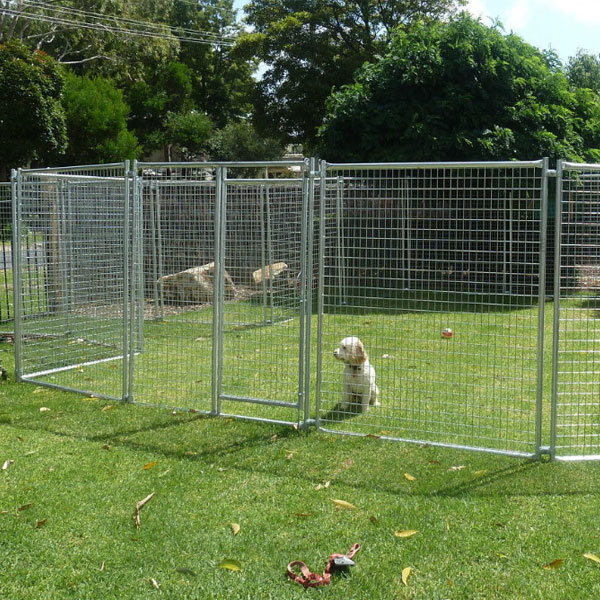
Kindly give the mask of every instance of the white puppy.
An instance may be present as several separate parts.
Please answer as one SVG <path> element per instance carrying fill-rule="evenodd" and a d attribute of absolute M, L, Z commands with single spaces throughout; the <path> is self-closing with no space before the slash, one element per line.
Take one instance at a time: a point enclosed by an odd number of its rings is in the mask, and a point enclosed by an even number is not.
<path fill-rule="evenodd" d="M 353 336 L 344 338 L 334 352 L 334 357 L 347 365 L 344 370 L 342 400 L 340 406 L 342 410 L 347 409 L 351 403 L 362 405 L 362 412 L 367 411 L 370 405 L 380 406 L 378 399 L 379 392 L 376 382 L 376 375 L 375 370 L 368 360 L 368 356 L 360 339 Z"/>

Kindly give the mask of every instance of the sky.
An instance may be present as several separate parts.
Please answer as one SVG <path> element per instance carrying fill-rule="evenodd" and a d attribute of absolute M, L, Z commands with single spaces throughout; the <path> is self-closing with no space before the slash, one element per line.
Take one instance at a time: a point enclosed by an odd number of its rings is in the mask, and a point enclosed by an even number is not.
<path fill-rule="evenodd" d="M 564 63 L 580 49 L 596 55 L 600 54 L 600 0 L 468 0 L 468 10 L 474 15 L 482 18 L 482 22 L 489 24 L 495 19 L 499 19 L 507 33 L 513 32 L 519 35 L 527 42 L 541 49 L 554 49 Z"/>
<path fill-rule="evenodd" d="M 467 10 L 481 19 L 486 24 L 491 24 L 494 20 L 499 19 L 507 33 L 512 32 L 517 33 L 529 43 L 541 49 L 554 49 L 564 63 L 573 56 L 581 49 L 596 55 L 600 54 L 600 0 L 468 0 Z M 234 0 L 234 6 L 240 10 L 247 0 Z"/>

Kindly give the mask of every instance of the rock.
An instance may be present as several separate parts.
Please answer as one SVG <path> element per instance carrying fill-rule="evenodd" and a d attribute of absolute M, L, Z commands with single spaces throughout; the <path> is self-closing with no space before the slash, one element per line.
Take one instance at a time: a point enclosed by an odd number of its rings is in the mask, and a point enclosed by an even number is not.
<path fill-rule="evenodd" d="M 190 268 L 180 272 L 163 276 L 158 281 L 162 287 L 165 301 L 174 303 L 197 304 L 208 303 L 212 302 L 214 286 L 214 272 L 215 266 L 213 262 L 200 266 Z M 224 271 L 225 285 L 225 298 L 228 299 L 235 297 L 236 291 L 234 284 L 228 272 Z"/>
<path fill-rule="evenodd" d="M 255 285 L 260 285 L 263 281 L 263 276 L 265 280 L 273 279 L 276 277 L 288 268 L 288 265 L 284 262 L 277 262 L 257 270 L 252 273 L 252 278 Z"/>

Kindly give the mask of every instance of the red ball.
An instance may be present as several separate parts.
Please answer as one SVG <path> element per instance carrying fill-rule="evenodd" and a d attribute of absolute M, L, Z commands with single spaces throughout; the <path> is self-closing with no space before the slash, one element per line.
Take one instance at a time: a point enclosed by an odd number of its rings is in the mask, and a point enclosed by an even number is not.
<path fill-rule="evenodd" d="M 453 336 L 453 332 L 452 329 L 448 328 L 442 330 L 441 335 L 444 338 L 448 339 L 452 337 Z"/>

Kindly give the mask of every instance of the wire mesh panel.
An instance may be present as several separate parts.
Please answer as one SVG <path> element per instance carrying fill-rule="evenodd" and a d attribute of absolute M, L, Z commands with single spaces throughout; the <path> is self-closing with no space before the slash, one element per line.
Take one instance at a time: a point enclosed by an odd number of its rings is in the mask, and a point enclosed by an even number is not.
<path fill-rule="evenodd" d="M 127 342 L 126 320 L 130 300 L 128 285 L 131 270 L 129 224 L 133 218 L 129 204 L 129 189 L 123 165 L 102 167 L 22 172 L 17 183 L 18 194 L 17 245 L 21 249 L 16 258 L 17 271 L 16 294 L 20 317 L 17 329 L 17 369 L 23 378 L 54 386 L 116 398 L 126 395 L 123 359 Z"/>
<path fill-rule="evenodd" d="M 554 353 L 554 414 L 552 444 L 558 458 L 600 458 L 600 314 L 600 165 L 578 165 L 566 163 L 558 168 L 559 179 L 557 243 L 560 253 L 555 279 L 556 287 Z"/>
<path fill-rule="evenodd" d="M 167 164 L 162 163 L 141 163 L 137 165 L 138 182 L 136 188 L 140 206 L 143 246 L 140 257 L 143 275 L 139 308 L 143 315 L 143 340 L 135 357 L 131 390 L 135 402 L 186 408 L 207 412 L 211 412 L 212 366 L 213 339 L 212 334 L 215 245 L 215 222 L 216 200 L 215 167 L 204 163 Z"/>
<path fill-rule="evenodd" d="M 0 182 L 0 322 L 5 322 L 13 319 L 12 294 L 13 285 L 12 268 L 12 254 L 11 235 L 12 213 L 12 184 L 8 183 Z"/>
<path fill-rule="evenodd" d="M 540 440 L 541 350 L 543 342 L 545 167 L 542 161 L 528 163 L 367 165 L 329 165 L 322 171 L 320 295 L 320 355 L 317 409 L 317 424 L 325 430 L 529 455 L 536 454 Z M 366 355 L 376 374 L 377 391 L 367 364 Z"/>
<path fill-rule="evenodd" d="M 305 284 L 307 187 L 304 179 L 273 180 L 267 179 L 254 181 L 229 178 L 224 183 L 226 202 L 222 216 L 222 277 L 224 281 L 225 298 L 220 328 L 222 334 L 219 371 L 218 410 L 227 414 L 296 423 L 299 419 L 302 360 L 304 317 L 301 301 Z M 235 293 L 227 293 L 227 286 L 232 282 Z"/>

